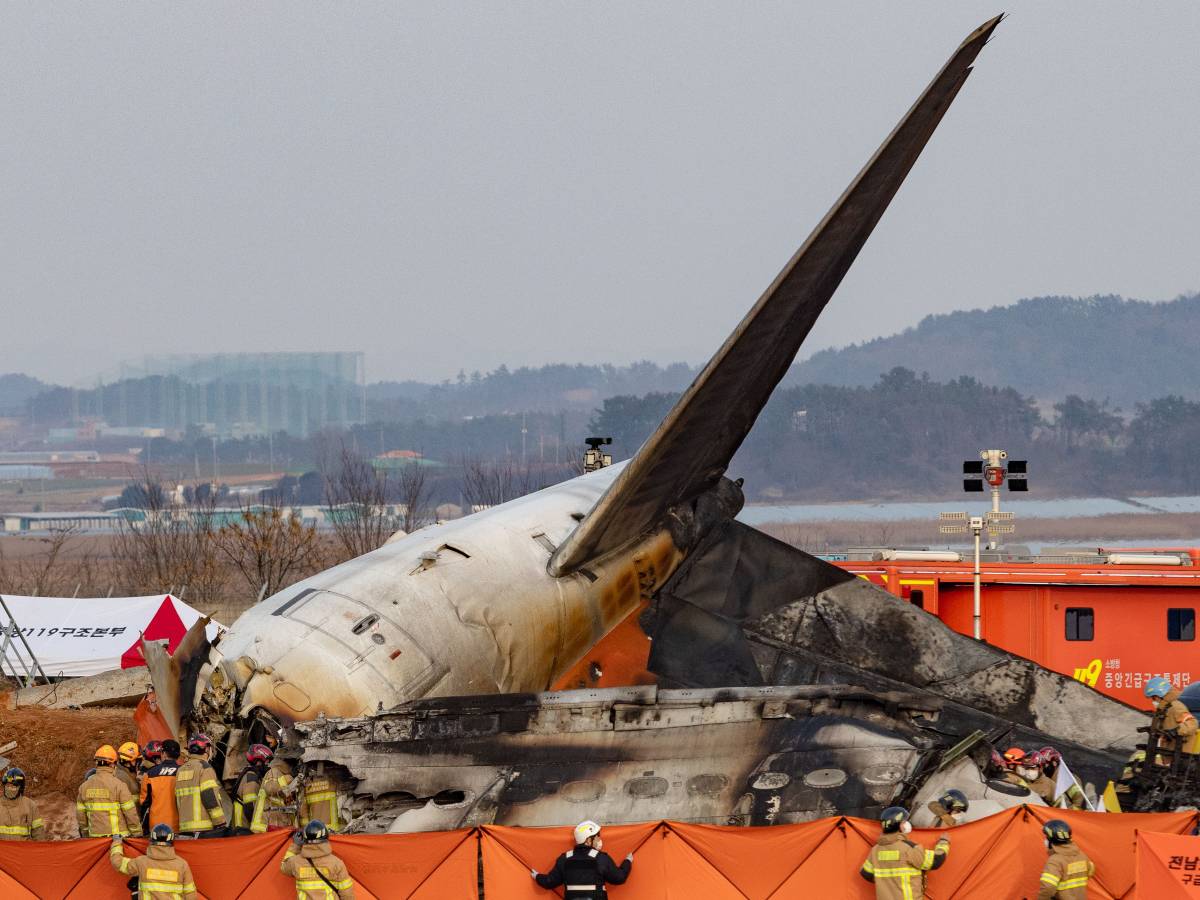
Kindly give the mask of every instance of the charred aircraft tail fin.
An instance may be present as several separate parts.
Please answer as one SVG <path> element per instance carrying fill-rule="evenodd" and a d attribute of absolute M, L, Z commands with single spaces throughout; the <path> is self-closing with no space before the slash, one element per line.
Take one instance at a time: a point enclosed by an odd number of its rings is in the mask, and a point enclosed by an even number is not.
<path fill-rule="evenodd" d="M 770 395 L 790 367 L 802 343 L 970 73 L 972 63 L 1000 21 L 999 15 L 970 34 L 688 389 L 587 515 L 550 559 L 550 573 L 562 576 L 650 531 L 672 505 L 689 500 L 715 486 Z"/>

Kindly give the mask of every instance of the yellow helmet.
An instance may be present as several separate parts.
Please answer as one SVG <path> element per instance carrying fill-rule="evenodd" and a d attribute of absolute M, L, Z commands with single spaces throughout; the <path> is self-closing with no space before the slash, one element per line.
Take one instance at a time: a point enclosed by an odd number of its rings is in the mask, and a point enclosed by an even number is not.
<path fill-rule="evenodd" d="M 110 745 L 105 744 L 99 747 L 94 755 L 94 760 L 98 763 L 113 765 L 116 763 L 118 758 L 116 750 Z"/>
<path fill-rule="evenodd" d="M 135 742 L 127 741 L 120 746 L 117 752 L 121 760 L 130 763 L 136 762 L 141 757 L 140 748 Z"/>

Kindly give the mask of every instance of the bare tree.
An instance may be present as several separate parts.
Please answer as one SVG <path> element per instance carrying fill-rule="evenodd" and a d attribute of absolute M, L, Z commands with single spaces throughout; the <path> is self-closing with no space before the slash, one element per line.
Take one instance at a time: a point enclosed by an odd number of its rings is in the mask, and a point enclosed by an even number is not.
<path fill-rule="evenodd" d="M 325 484 L 326 515 L 337 543 L 347 559 L 357 557 L 376 549 L 401 527 L 400 518 L 388 504 L 388 487 L 386 475 L 379 474 L 369 460 L 343 442 L 336 453 L 324 453 L 320 465 Z"/>
<path fill-rule="evenodd" d="M 415 461 L 403 465 L 399 470 L 394 486 L 395 496 L 401 506 L 400 515 L 400 526 L 406 533 L 410 533 L 424 526 L 433 518 L 430 508 L 431 490 L 427 482 L 425 467 Z"/>
<path fill-rule="evenodd" d="M 498 505 L 517 496 L 514 490 L 514 470 L 511 458 L 502 462 L 489 461 L 465 454 L 461 457 L 462 479 L 462 490 L 468 513 Z"/>
<path fill-rule="evenodd" d="M 138 483 L 145 504 L 143 521 L 123 523 L 116 533 L 113 543 L 114 564 L 126 591 L 147 594 L 173 590 L 178 594 L 188 591 L 187 599 L 197 606 L 211 606 L 221 602 L 228 575 L 215 541 L 213 501 L 198 501 L 187 507 L 173 507 L 167 493 L 147 469 Z"/>
<path fill-rule="evenodd" d="M 37 551 L 14 558 L 0 557 L 0 591 L 35 596 L 61 596 L 77 590 L 86 585 L 91 588 L 94 577 L 95 561 L 91 553 L 74 553 L 78 531 L 74 528 L 53 529 L 35 539 L 39 545 Z"/>
<path fill-rule="evenodd" d="M 539 490 L 581 473 L 580 466 L 570 462 L 563 464 L 518 464 L 510 456 L 497 460 L 486 460 L 465 454 L 459 459 L 462 472 L 462 491 L 465 503 L 470 507 L 467 512 L 494 506 Z"/>
<path fill-rule="evenodd" d="M 223 525 L 214 532 L 214 541 L 221 555 L 239 573 L 253 593 L 260 596 L 269 596 L 297 580 L 323 568 L 323 552 L 315 525 L 306 525 L 293 513 L 286 514 L 277 504 L 265 507 L 243 508 L 239 518 Z"/>

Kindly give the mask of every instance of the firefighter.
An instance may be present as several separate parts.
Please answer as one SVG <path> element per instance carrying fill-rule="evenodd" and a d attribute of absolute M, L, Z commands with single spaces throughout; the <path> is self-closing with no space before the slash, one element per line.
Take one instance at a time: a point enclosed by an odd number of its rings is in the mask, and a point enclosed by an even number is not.
<path fill-rule="evenodd" d="M 139 746 L 133 741 L 122 743 L 118 749 L 118 765 L 114 767 L 114 774 L 126 784 L 132 796 L 137 797 L 140 792 L 138 772 L 141 753 Z"/>
<path fill-rule="evenodd" d="M 142 749 L 142 759 L 140 767 L 141 775 L 144 775 L 157 764 L 162 761 L 164 754 L 162 741 L 152 740 L 147 743 Z"/>
<path fill-rule="evenodd" d="M 946 834 L 940 835 L 933 850 L 927 850 L 907 838 L 912 828 L 907 810 L 901 807 L 889 807 L 881 813 L 882 832 L 878 840 L 860 869 L 860 874 L 864 880 L 874 883 L 876 900 L 923 900 L 925 896 L 926 872 L 939 868 L 948 857 L 950 840 Z"/>
<path fill-rule="evenodd" d="M 247 767 L 241 773 L 235 789 L 233 816 L 233 834 L 240 835 L 265 832 L 267 828 L 265 815 L 267 798 L 263 784 L 267 771 L 268 764 L 272 761 L 274 754 L 268 747 L 262 744 L 252 744 L 246 752 Z"/>
<path fill-rule="evenodd" d="M 0 798 L 0 840 L 15 841 L 44 840 L 44 821 L 39 817 L 37 807 L 33 800 L 25 796 L 26 777 L 23 771 L 16 767 L 9 767 L 0 778 L 0 784 L 3 788 Z"/>
<path fill-rule="evenodd" d="M 1197 731 L 1197 720 L 1184 704 L 1179 700 L 1180 691 L 1172 685 L 1168 678 L 1157 676 L 1148 680 L 1144 688 L 1144 696 L 1151 699 L 1155 709 L 1154 721 L 1162 735 L 1158 746 L 1165 752 L 1173 752 L 1178 746 L 1182 749 Z"/>
<path fill-rule="evenodd" d="M 1119 800 L 1132 792 L 1132 784 L 1135 766 L 1141 767 L 1146 759 L 1145 749 L 1138 749 L 1132 753 L 1124 767 L 1119 780 L 1114 787 Z"/>
<path fill-rule="evenodd" d="M 1002 778 L 1005 782 L 1028 788 L 1029 784 L 1022 776 L 1020 770 L 1024 767 L 1025 753 L 1023 749 L 1014 746 L 1005 751 L 1002 757 L 1003 774 Z"/>
<path fill-rule="evenodd" d="M 225 836 L 229 824 L 221 799 L 221 789 L 215 772 L 209 761 L 213 748 L 211 740 L 205 734 L 194 734 L 188 742 L 189 759 L 176 770 L 174 791 L 178 812 L 180 837 L 209 838 Z"/>
<path fill-rule="evenodd" d="M 330 777 L 318 774 L 313 776 L 306 776 L 303 780 L 299 805 L 299 821 L 317 820 L 325 823 L 327 830 L 331 833 L 338 833 L 344 825 L 340 819 L 338 809 L 336 786 Z"/>
<path fill-rule="evenodd" d="M 175 791 L 179 766 L 178 757 L 181 751 L 178 742 L 168 739 L 154 749 L 155 757 L 159 761 L 145 773 L 140 786 L 138 806 L 144 829 L 152 822 L 168 825 L 174 832 L 178 826 L 178 809 Z"/>
<path fill-rule="evenodd" d="M 1049 820 L 1043 827 L 1048 853 L 1048 858 L 1040 877 L 1040 885 L 1036 900 L 1086 900 L 1088 883 L 1095 870 L 1094 865 L 1073 842 L 1070 825 L 1063 820 Z"/>
<path fill-rule="evenodd" d="M 627 880 L 632 868 L 633 854 L 629 853 L 619 866 L 615 864 L 610 856 L 602 851 L 601 825 L 589 820 L 578 824 L 574 830 L 575 847 L 560 856 L 549 873 L 541 874 L 531 869 L 531 875 L 540 887 L 550 890 L 564 885 L 564 900 L 602 900 L 607 897 L 605 883 L 622 884 Z"/>
<path fill-rule="evenodd" d="M 294 845 L 287 851 L 280 867 L 282 872 L 295 880 L 297 900 L 354 900 L 355 895 L 353 882 L 344 863 L 333 853 L 329 843 L 329 833 L 325 825 L 316 819 L 308 822 L 302 830 L 295 833 L 294 840 L 299 845 L 299 849 Z"/>
<path fill-rule="evenodd" d="M 150 830 L 147 851 L 144 856 L 129 858 L 124 855 L 121 837 L 114 838 L 110 851 L 110 863 L 117 872 L 130 877 L 130 890 L 141 900 L 197 900 L 198 895 L 190 867 L 187 861 L 178 857 L 173 847 L 174 833 L 168 825 L 158 823 Z"/>
<path fill-rule="evenodd" d="M 1088 806 L 1082 789 L 1073 778 L 1065 791 L 1059 796 L 1057 784 L 1057 776 L 1062 763 L 1062 755 L 1054 747 L 1045 747 L 1033 754 L 1033 763 L 1039 770 L 1038 777 L 1030 788 L 1049 805 L 1075 809 L 1084 809 Z"/>
<path fill-rule="evenodd" d="M 114 771 L 118 761 L 117 751 L 110 745 L 102 745 L 95 753 L 95 770 L 81 785 L 78 791 L 76 806 L 81 837 L 122 837 L 130 835 L 139 836 L 143 833 L 135 807 L 134 799 L 125 783 L 117 777 Z"/>
<path fill-rule="evenodd" d="M 956 789 L 948 789 L 938 799 L 930 802 L 927 807 L 934 816 L 936 827 L 947 828 L 957 826 L 962 815 L 966 813 L 969 808 L 969 802 L 964 793 Z"/>
<path fill-rule="evenodd" d="M 268 831 L 295 827 L 296 817 L 295 810 L 285 810 L 285 806 L 292 802 L 294 780 L 288 761 L 275 755 L 263 779 L 263 789 L 265 796 L 265 824 Z"/>

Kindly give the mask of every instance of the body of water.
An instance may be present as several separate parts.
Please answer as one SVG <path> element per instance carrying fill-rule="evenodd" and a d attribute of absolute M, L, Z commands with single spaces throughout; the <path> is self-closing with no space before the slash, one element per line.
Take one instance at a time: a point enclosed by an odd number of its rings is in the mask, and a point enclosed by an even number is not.
<path fill-rule="evenodd" d="M 793 504 L 747 504 L 738 516 L 739 520 L 755 526 L 771 523 L 798 523 L 820 521 L 867 521 L 936 520 L 939 512 L 961 510 L 980 515 L 990 509 L 990 496 L 985 493 L 986 500 L 981 500 L 979 495 L 973 495 L 969 501 L 962 495 L 942 501 L 923 502 Z M 1121 514 L 1200 513 L 1200 496 L 1137 498 L 1125 500 L 1116 498 L 1067 498 L 1048 500 L 1019 498 L 1005 491 L 1000 508 L 1016 513 L 1017 518 L 1071 518 Z"/>

